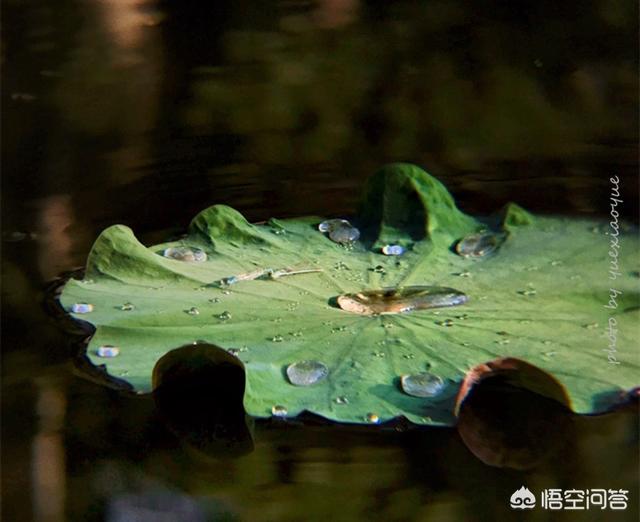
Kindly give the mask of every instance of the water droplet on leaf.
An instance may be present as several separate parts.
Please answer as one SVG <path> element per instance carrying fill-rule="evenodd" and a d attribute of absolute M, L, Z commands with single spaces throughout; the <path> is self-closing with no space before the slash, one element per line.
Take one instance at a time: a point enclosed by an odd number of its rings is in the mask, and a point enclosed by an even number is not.
<path fill-rule="evenodd" d="M 96 351 L 97 356 L 103 358 L 112 358 L 118 356 L 121 350 L 117 347 L 112 345 L 104 345 L 99 347 Z"/>
<path fill-rule="evenodd" d="M 380 421 L 379 417 L 377 414 L 373 413 L 368 413 L 365 418 L 366 418 L 367 422 L 374 423 L 379 423 Z"/>
<path fill-rule="evenodd" d="M 276 335 L 269 339 L 273 342 L 282 342 L 284 339 L 282 335 Z"/>
<path fill-rule="evenodd" d="M 230 312 L 226 311 L 225 311 L 218 315 L 217 314 L 217 318 L 223 321 L 225 321 L 231 319 L 232 316 Z"/>
<path fill-rule="evenodd" d="M 288 411 L 286 407 L 281 405 L 274 405 L 271 410 L 272 411 L 272 415 L 276 417 L 286 417 L 288 413 Z"/>
<path fill-rule="evenodd" d="M 345 396 L 338 396 L 340 397 L 336 397 L 334 400 L 336 403 L 341 405 L 348 404 L 348 398 Z"/>
<path fill-rule="evenodd" d="M 76 303 L 71 306 L 71 311 L 72 313 L 81 314 L 89 313 L 93 311 L 95 307 L 91 304 L 87 303 Z"/>
<path fill-rule="evenodd" d="M 487 234 L 474 234 L 467 236 L 459 241 L 456 245 L 456 252 L 463 257 L 481 257 L 486 256 L 494 252 L 500 245 L 503 240 L 504 239 L 494 234 L 489 233 Z"/>
<path fill-rule="evenodd" d="M 188 313 L 190 315 L 199 315 L 199 309 L 196 307 L 192 307 L 184 312 Z"/>
<path fill-rule="evenodd" d="M 332 219 L 321 222 L 318 226 L 318 230 L 323 233 L 330 232 L 336 228 L 343 226 L 351 226 L 348 220 L 341 219 Z"/>
<path fill-rule="evenodd" d="M 403 254 L 405 250 L 402 246 L 398 245 L 385 245 L 381 250 L 384 255 L 391 256 L 398 256 Z"/>
<path fill-rule="evenodd" d="M 333 229 L 329 233 L 329 238 L 333 241 L 337 243 L 344 244 L 349 244 L 354 242 L 358 240 L 360 236 L 360 233 L 358 229 L 350 225 L 343 225 Z"/>
<path fill-rule="evenodd" d="M 180 261 L 191 262 L 202 262 L 206 261 L 207 257 L 206 253 L 199 249 L 193 249 L 186 247 L 168 247 L 163 252 L 164 257 Z"/>
<path fill-rule="evenodd" d="M 316 383 L 327 377 L 329 371 L 326 365 L 318 361 L 312 360 L 304 360 L 293 363 L 287 367 L 286 372 L 289 380 L 293 385 L 300 386 L 308 386 Z"/>
<path fill-rule="evenodd" d="M 458 306 L 467 302 L 468 298 L 465 294 L 452 288 L 432 286 L 414 286 L 401 288 L 388 288 L 380 290 L 370 290 L 357 293 L 338 295 L 337 302 L 341 309 L 351 312 L 364 315 L 405 313 L 410 311 L 442 307 Z"/>
<path fill-rule="evenodd" d="M 416 373 L 418 374 L 403 375 L 401 378 L 401 386 L 403 391 L 407 394 L 416 397 L 431 397 L 440 393 L 444 387 L 444 381 L 438 376 L 428 372 Z"/>
<path fill-rule="evenodd" d="M 131 303 L 127 302 L 120 306 L 120 310 L 125 311 L 131 311 L 135 309 L 135 306 Z"/>

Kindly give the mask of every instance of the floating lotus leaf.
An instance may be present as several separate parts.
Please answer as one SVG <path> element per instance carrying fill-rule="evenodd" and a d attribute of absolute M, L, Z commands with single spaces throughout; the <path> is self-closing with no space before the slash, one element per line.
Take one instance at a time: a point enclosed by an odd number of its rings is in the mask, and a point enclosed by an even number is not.
<path fill-rule="evenodd" d="M 340 422 L 383 422 L 401 415 L 418 424 L 454 425 L 455 397 L 467 372 L 474 367 L 499 358 L 523 359 L 561 382 L 575 412 L 596 413 L 607 409 L 638 382 L 638 240 L 636 228 L 621 232 L 618 277 L 611 281 L 608 224 L 567 218 L 533 217 L 515 205 L 509 205 L 493 220 L 479 220 L 462 213 L 442 184 L 416 166 L 400 164 L 385 167 L 369 180 L 358 217 L 349 221 L 361 234 L 356 243 L 338 243 L 317 228 L 325 218 L 274 220 L 255 226 L 233 209 L 219 204 L 203 211 L 191 222 L 186 238 L 146 248 L 126 226 L 111 226 L 99 236 L 88 258 L 84 280 L 69 280 L 59 300 L 67 311 L 79 302 L 94 305 L 90 312 L 74 316 L 97 327 L 86 354 L 94 364 L 105 364 L 108 374 L 144 392 L 151 392 L 154 365 L 164 355 L 177 347 L 203 340 L 227 350 L 242 362 L 246 371 L 245 408 L 253 416 L 296 415 L 306 410 Z M 339 297 L 393 288 L 405 300 L 390 313 L 356 313 L 340 308 Z M 456 245 L 467 236 L 488 232 L 500 235 L 500 246 L 488 255 L 464 257 L 456 253 Z M 436 308 L 412 306 L 409 287 L 436 288 L 468 299 L 451 299 L 453 306 Z M 294 386 L 287 377 L 287 368 L 298 361 L 318 361 L 329 373 L 310 386 Z M 424 398 L 403 392 L 401 377 L 427 372 L 442 381 L 441 391 Z M 168 247 L 204 253 L 175 259 L 163 255 Z M 105 359 L 97 355 L 99 346 L 118 346 L 119 356 Z M 385 256 L 381 250 L 387 245 L 399 245 L 405 250 L 401 256 Z M 611 289 L 616 289 L 615 307 L 608 308 Z M 425 291 L 419 290 L 416 298 L 425 301 Z"/>

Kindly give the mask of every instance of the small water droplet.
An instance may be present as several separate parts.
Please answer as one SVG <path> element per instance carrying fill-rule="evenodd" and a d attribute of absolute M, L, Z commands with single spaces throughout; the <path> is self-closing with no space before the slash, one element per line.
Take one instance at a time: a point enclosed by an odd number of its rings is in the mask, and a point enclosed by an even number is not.
<path fill-rule="evenodd" d="M 435 325 L 436 324 L 440 326 L 450 327 L 454 325 L 454 322 L 450 319 L 445 319 L 447 320 L 439 321 L 435 321 Z"/>
<path fill-rule="evenodd" d="M 301 331 L 295 331 L 290 333 L 290 335 L 294 337 L 299 337 L 303 336 L 303 332 Z"/>
<path fill-rule="evenodd" d="M 127 302 L 120 306 L 120 310 L 125 311 L 131 311 L 135 309 L 135 306 L 131 303 Z"/>
<path fill-rule="evenodd" d="M 471 272 L 464 270 L 466 271 L 459 272 L 452 275 L 455 275 L 461 277 L 471 277 Z"/>
<path fill-rule="evenodd" d="M 462 342 L 461 345 L 465 347 L 469 347 L 470 345 L 470 343 L 468 342 Z"/>
<path fill-rule="evenodd" d="M 403 391 L 407 394 L 416 397 L 431 397 L 440 393 L 444 387 L 444 381 L 438 376 L 428 372 L 422 372 L 420 373 L 401 376 L 401 386 Z"/>
<path fill-rule="evenodd" d="M 404 353 L 403 358 L 408 359 L 414 359 L 415 357 L 415 355 L 413 354 L 405 354 Z"/>
<path fill-rule="evenodd" d="M 76 303 L 71 306 L 71 311 L 72 313 L 81 314 L 89 313 L 93 311 L 94 309 L 94 305 L 87 303 Z"/>
<path fill-rule="evenodd" d="M 371 352 L 374 357 L 380 358 L 384 358 L 386 356 L 385 352 L 380 351 Z"/>
<path fill-rule="evenodd" d="M 189 309 L 184 311 L 188 314 L 191 315 L 199 315 L 199 309 L 196 307 L 192 307 Z"/>
<path fill-rule="evenodd" d="M 454 318 L 461 320 L 465 320 L 469 318 L 469 315 L 465 313 L 465 314 L 458 315 Z"/>
<path fill-rule="evenodd" d="M 103 358 L 112 358 L 118 356 L 121 350 L 117 347 L 112 345 L 103 345 L 98 347 L 96 351 L 97 356 Z"/>
<path fill-rule="evenodd" d="M 228 353 L 237 357 L 239 357 L 241 350 L 236 348 L 231 348 L 227 349 L 227 351 Z"/>
<path fill-rule="evenodd" d="M 551 266 L 558 266 L 562 264 L 562 261 L 556 260 L 551 261 Z"/>
<path fill-rule="evenodd" d="M 500 245 L 504 239 L 494 234 L 489 233 L 485 234 L 473 234 L 465 237 L 456 243 L 456 252 L 463 257 L 481 257 L 486 256 L 494 252 Z"/>
<path fill-rule="evenodd" d="M 220 302 L 220 298 L 216 298 L 218 297 L 209 299 L 209 302 L 214 303 L 218 303 Z"/>
<path fill-rule="evenodd" d="M 508 344 L 510 343 L 510 339 L 499 339 L 501 340 L 497 340 L 496 343 L 502 345 Z"/>
<path fill-rule="evenodd" d="M 384 245 L 381 250 L 384 255 L 391 256 L 398 256 L 403 254 L 405 250 L 402 246 L 398 245 Z"/>
<path fill-rule="evenodd" d="M 369 269 L 369 270 L 374 272 L 377 273 L 383 274 L 386 272 L 384 267 L 382 265 L 378 265 L 374 267 Z"/>
<path fill-rule="evenodd" d="M 269 339 L 273 342 L 280 342 L 284 341 L 284 339 L 282 335 L 276 335 Z"/>
<path fill-rule="evenodd" d="M 326 378 L 329 372 L 328 367 L 319 361 L 311 360 L 304 360 L 293 363 L 287 367 L 286 372 L 289 380 L 293 385 L 300 386 L 308 386 L 316 383 Z"/>
<path fill-rule="evenodd" d="M 365 417 L 367 422 L 376 424 L 380 422 L 379 416 L 377 414 L 373 413 L 367 413 L 366 417 Z"/>
<path fill-rule="evenodd" d="M 591 323 L 583 325 L 584 328 L 589 329 L 594 329 L 598 328 L 598 323 L 596 322 L 592 322 L 594 323 Z"/>
<path fill-rule="evenodd" d="M 206 261 L 207 257 L 206 253 L 199 249 L 193 249 L 186 247 L 168 247 L 163 252 L 164 257 L 180 261 L 191 262 L 202 262 Z"/>
<path fill-rule="evenodd" d="M 338 326 L 340 327 L 336 327 L 332 328 L 331 332 L 334 333 L 344 332 L 347 331 L 347 327 L 345 326 Z"/>
<path fill-rule="evenodd" d="M 336 403 L 341 405 L 348 404 L 349 402 L 347 397 L 345 396 L 339 396 L 334 399 L 334 400 Z"/>
<path fill-rule="evenodd" d="M 225 311 L 216 316 L 218 317 L 217 318 L 223 321 L 227 321 L 227 320 L 231 319 L 232 316 L 230 312 L 226 311 Z"/>
<path fill-rule="evenodd" d="M 225 295 L 230 295 L 233 293 L 229 290 L 224 290 L 221 292 Z"/>
<path fill-rule="evenodd" d="M 528 288 L 530 289 L 520 290 L 519 289 L 518 294 L 525 296 L 531 297 L 536 295 L 536 290 L 534 289 Z"/>
<path fill-rule="evenodd" d="M 281 405 L 274 405 L 271 410 L 273 416 L 276 417 L 286 417 L 288 413 L 288 411 L 286 407 Z"/>
<path fill-rule="evenodd" d="M 547 357 L 552 357 L 556 355 L 558 353 L 554 351 L 548 351 L 550 352 L 545 352 L 543 355 Z"/>

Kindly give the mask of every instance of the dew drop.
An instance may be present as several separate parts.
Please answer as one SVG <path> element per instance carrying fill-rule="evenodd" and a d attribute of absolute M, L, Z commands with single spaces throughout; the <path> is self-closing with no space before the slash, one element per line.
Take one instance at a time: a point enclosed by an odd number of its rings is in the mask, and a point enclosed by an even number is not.
<path fill-rule="evenodd" d="M 117 347 L 112 345 L 104 345 L 97 348 L 96 353 L 98 357 L 105 358 L 112 358 L 118 356 L 121 350 Z"/>
<path fill-rule="evenodd" d="M 454 322 L 450 319 L 446 319 L 446 320 L 441 321 L 437 321 L 434 323 L 440 326 L 450 327 L 454 325 Z"/>
<path fill-rule="evenodd" d="M 276 335 L 269 339 L 273 342 L 282 342 L 284 339 L 282 335 Z"/>
<path fill-rule="evenodd" d="M 378 415 L 374 413 L 367 413 L 366 417 L 365 417 L 367 422 L 371 423 L 376 424 L 380 422 L 380 419 Z"/>
<path fill-rule="evenodd" d="M 463 257 L 481 257 L 486 256 L 494 252 L 500 245 L 504 239 L 494 234 L 488 233 L 484 234 L 473 234 L 465 237 L 456 243 L 456 252 Z"/>
<path fill-rule="evenodd" d="M 471 276 L 471 272 L 467 271 L 464 271 L 460 272 L 453 274 L 460 277 L 469 277 Z"/>
<path fill-rule="evenodd" d="M 290 335 L 294 337 L 301 337 L 303 336 L 303 332 L 301 331 L 295 331 L 290 333 Z"/>
<path fill-rule="evenodd" d="M 188 313 L 186 314 L 193 315 L 199 315 L 199 309 L 196 307 L 192 307 L 184 312 Z"/>
<path fill-rule="evenodd" d="M 391 256 L 398 256 L 403 254 L 405 250 L 402 246 L 398 245 L 384 245 L 381 250 L 384 255 Z"/>
<path fill-rule="evenodd" d="M 135 309 L 135 306 L 131 303 L 127 302 L 120 306 L 120 310 L 125 311 L 131 311 Z"/>
<path fill-rule="evenodd" d="M 286 407 L 282 405 L 274 405 L 271 410 L 273 416 L 278 417 L 286 417 L 288 413 L 288 411 Z"/>
<path fill-rule="evenodd" d="M 304 360 L 290 364 L 286 370 L 287 376 L 291 384 L 298 386 L 310 386 L 326 378 L 329 372 L 328 367 L 319 361 L 311 360 Z"/>
<path fill-rule="evenodd" d="M 209 302 L 214 303 L 218 303 L 220 302 L 220 298 L 216 298 L 218 297 L 209 299 Z"/>
<path fill-rule="evenodd" d="M 226 311 L 225 311 L 216 316 L 218 317 L 217 318 L 223 321 L 227 321 L 227 320 L 231 319 L 232 316 L 230 312 Z"/>
<path fill-rule="evenodd" d="M 535 291 L 537 290 L 533 289 L 530 288 L 528 289 L 518 291 L 518 294 L 529 297 L 535 296 L 537 292 Z"/>
<path fill-rule="evenodd" d="M 439 376 L 426 372 L 401 376 L 401 386 L 403 391 L 407 394 L 416 397 L 431 397 L 439 394 L 444 389 L 444 382 Z"/>
<path fill-rule="evenodd" d="M 349 402 L 347 397 L 345 396 L 339 396 L 334 399 L 334 400 L 336 403 L 341 405 L 348 404 Z"/>
<path fill-rule="evenodd" d="M 163 252 L 164 257 L 180 261 L 191 262 L 202 262 L 206 261 L 207 257 L 206 253 L 199 249 L 193 249 L 186 247 L 168 247 Z"/>
<path fill-rule="evenodd" d="M 584 328 L 589 329 L 594 329 L 598 328 L 598 323 L 596 322 L 592 322 L 594 323 L 591 323 L 583 325 Z"/>
<path fill-rule="evenodd" d="M 236 348 L 231 348 L 227 349 L 227 351 L 228 353 L 234 356 L 239 357 L 241 350 Z"/>
<path fill-rule="evenodd" d="M 414 359 L 415 357 L 415 355 L 413 354 L 405 354 L 404 353 L 403 358 L 408 359 Z"/>
<path fill-rule="evenodd" d="M 383 358 L 386 356 L 385 352 L 379 351 L 375 351 L 377 352 L 372 352 L 372 355 L 375 357 L 379 358 Z"/>
<path fill-rule="evenodd" d="M 71 306 L 71 312 L 73 313 L 80 314 L 84 314 L 92 312 L 94 309 L 94 305 L 87 303 L 76 303 Z"/>

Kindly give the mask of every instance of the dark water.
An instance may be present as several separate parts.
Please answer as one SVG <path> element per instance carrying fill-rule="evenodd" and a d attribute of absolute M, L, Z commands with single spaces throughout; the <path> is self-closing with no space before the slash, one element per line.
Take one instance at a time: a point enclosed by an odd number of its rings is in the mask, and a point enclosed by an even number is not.
<path fill-rule="evenodd" d="M 414 161 L 444 181 L 466 212 L 487 213 L 512 200 L 538 213 L 606 216 L 610 176 L 619 176 L 625 218 L 638 220 L 637 5 L 626 1 L 556 2 L 394 2 L 349 0 L 220 2 L 120 0 L 55 2 L 7 0 L 2 9 L 2 104 L 2 475 L 4 521 L 131 520 L 135 505 L 152 504 L 165 511 L 166 520 L 617 520 L 638 519 L 638 408 L 594 418 L 577 418 L 551 403 L 522 394 L 486 391 L 477 408 L 488 408 L 499 425 L 530 453 L 544 455 L 529 472 L 486 466 L 467 449 L 454 429 L 346 428 L 308 418 L 304 424 L 256 423 L 247 427 L 241 414 L 194 399 L 209 392 L 205 378 L 172 399 L 127 396 L 86 380 L 74 371 L 72 338 L 42 308 L 45 284 L 60 273 L 82 265 L 94 238 L 104 227 L 118 222 L 131 226 L 143 241 L 154 242 L 183 229 L 199 210 L 216 202 L 234 206 L 252 220 L 311 214 L 339 216 L 353 212 L 363 180 L 384 162 Z M 514 512 L 507 507 L 510 494 L 524 484 L 530 488 L 623 488 L 631 491 L 626 512 Z"/>

